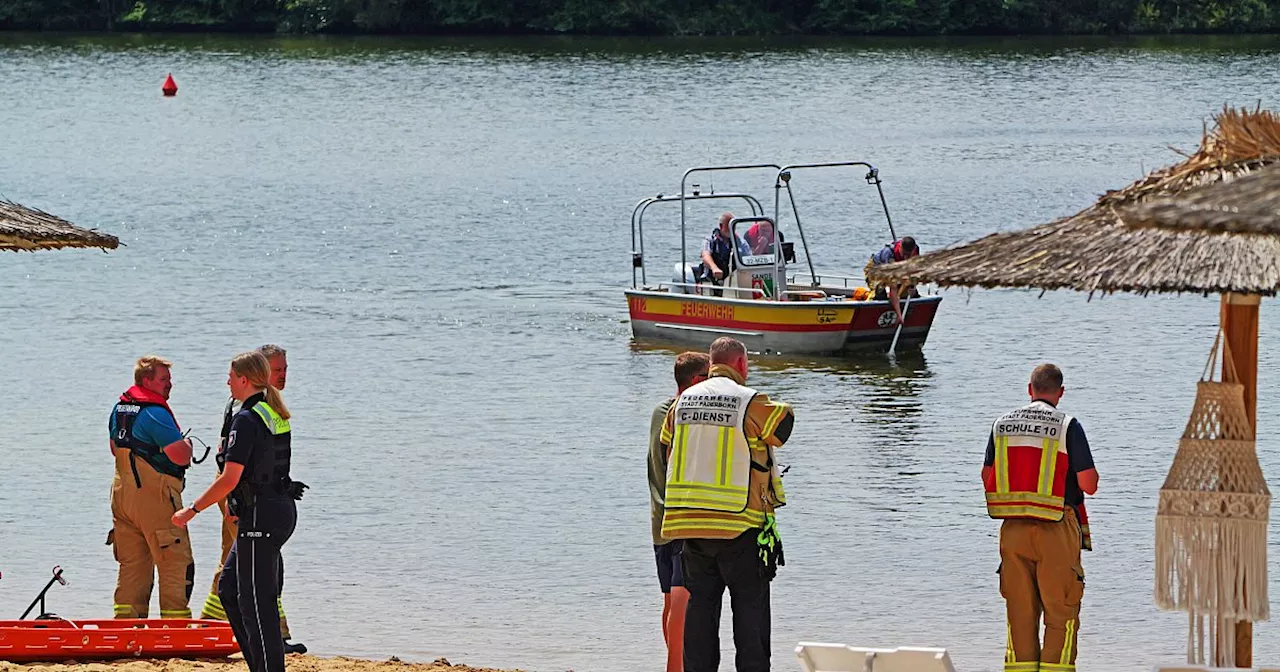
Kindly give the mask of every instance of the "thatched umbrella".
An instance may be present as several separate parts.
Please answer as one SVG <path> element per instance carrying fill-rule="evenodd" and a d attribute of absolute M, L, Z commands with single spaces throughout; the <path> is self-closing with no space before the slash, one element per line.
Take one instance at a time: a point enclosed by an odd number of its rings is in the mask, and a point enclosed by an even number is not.
<path fill-rule="evenodd" d="M 1165 506 L 1178 495 L 1202 495 L 1210 489 L 1222 494 L 1224 477 L 1222 465 L 1198 463 L 1184 469 L 1179 460 L 1213 460 L 1213 451 L 1205 449 L 1204 442 L 1247 443 L 1248 449 L 1235 451 L 1255 464 L 1242 469 L 1249 484 L 1242 497 L 1267 499 L 1261 515 L 1267 515 L 1269 496 L 1252 448 L 1256 425 L 1257 330 L 1260 295 L 1274 296 L 1280 286 L 1280 236 L 1241 235 L 1161 228 L 1130 228 L 1119 214 L 1161 198 L 1246 176 L 1280 161 L 1280 118 L 1269 111 L 1225 110 L 1215 117 L 1215 128 L 1205 132 L 1199 150 L 1180 163 L 1153 172 L 1122 190 L 1106 192 L 1096 203 L 1074 215 L 1033 228 L 997 234 L 868 271 L 869 280 L 899 286 L 932 282 L 941 286 L 1073 289 L 1086 292 L 1181 293 L 1222 294 L 1221 327 L 1232 363 L 1224 367 L 1222 388 L 1200 387 L 1200 393 L 1214 388 L 1217 398 L 1204 400 L 1197 394 L 1197 411 L 1188 427 L 1162 494 L 1157 527 L 1187 511 L 1207 512 L 1202 501 L 1179 507 Z M 1219 629 L 1214 649 L 1217 664 L 1251 665 L 1253 621 L 1269 617 L 1265 573 L 1265 521 L 1250 520 L 1243 526 L 1262 538 L 1224 551 L 1223 527 L 1205 517 L 1196 540 L 1181 536 L 1186 530 L 1161 532 L 1156 544 L 1180 538 L 1181 562 L 1157 562 L 1158 570 L 1173 567 L 1168 576 L 1157 576 L 1156 604 L 1210 616 L 1240 619 L 1239 627 Z M 1195 571 L 1204 568 L 1204 556 L 1187 561 L 1193 542 L 1211 535 L 1220 542 L 1199 547 L 1232 568 L 1208 587 L 1196 581 Z M 1204 419 L 1218 420 L 1243 417 L 1248 427 L 1235 426 L 1227 437 Z M 1255 554 L 1245 559 L 1242 545 Z"/>
<path fill-rule="evenodd" d="M 1179 195 L 1153 199 L 1120 214 L 1126 224 L 1136 227 L 1162 227 L 1178 230 L 1195 230 L 1239 233 L 1280 234 L 1280 165 L 1271 165 L 1229 182 L 1206 185 Z"/>
<path fill-rule="evenodd" d="M 105 250 L 118 248 L 120 242 L 116 237 L 79 227 L 51 214 L 5 200 L 0 200 L 0 250 L 25 251 L 47 249 L 99 247 Z"/>

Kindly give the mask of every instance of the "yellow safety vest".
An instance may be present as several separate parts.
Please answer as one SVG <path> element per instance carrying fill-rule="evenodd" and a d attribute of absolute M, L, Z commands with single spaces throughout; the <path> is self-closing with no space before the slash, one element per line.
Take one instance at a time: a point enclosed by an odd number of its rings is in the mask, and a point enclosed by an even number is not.
<path fill-rule="evenodd" d="M 715 376 L 686 390 L 677 401 L 673 410 L 674 427 L 668 466 L 662 536 L 669 539 L 702 538 L 732 538 L 747 530 L 763 527 L 768 504 L 763 501 L 764 490 L 771 490 L 777 506 L 784 501 L 775 465 L 771 463 L 768 446 L 758 439 L 750 439 L 745 432 L 746 410 L 757 392 L 723 376 Z M 752 450 L 762 457 L 753 468 Z M 759 491 L 753 497 L 753 485 Z"/>
<path fill-rule="evenodd" d="M 985 493 L 989 517 L 1000 519 L 1013 518 L 1059 521 L 1064 516 L 1066 478 L 1069 471 L 1066 436 L 1072 417 L 1041 401 L 1036 401 L 1003 416 L 994 423 L 992 433 L 995 450 L 993 465 L 994 479 Z"/>

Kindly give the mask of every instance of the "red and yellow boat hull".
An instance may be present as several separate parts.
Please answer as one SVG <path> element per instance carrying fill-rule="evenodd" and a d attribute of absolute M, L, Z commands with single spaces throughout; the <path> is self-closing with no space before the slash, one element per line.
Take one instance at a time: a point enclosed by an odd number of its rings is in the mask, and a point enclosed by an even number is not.
<path fill-rule="evenodd" d="M 829 354 L 865 350 L 888 350 L 897 329 L 897 319 L 888 301 L 819 300 L 803 301 L 773 301 L 742 299 L 642 290 L 626 290 L 633 334 L 636 339 L 684 343 L 703 346 L 721 336 L 735 336 L 755 352 L 801 354 Z M 899 340 L 899 348 L 920 348 L 926 339 L 942 297 L 920 297 L 911 301 Z"/>

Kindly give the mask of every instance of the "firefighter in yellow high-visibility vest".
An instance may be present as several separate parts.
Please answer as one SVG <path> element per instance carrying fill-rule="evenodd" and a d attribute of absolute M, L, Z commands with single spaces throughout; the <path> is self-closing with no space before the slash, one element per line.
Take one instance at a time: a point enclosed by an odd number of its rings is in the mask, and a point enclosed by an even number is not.
<path fill-rule="evenodd" d="M 709 350 L 711 366 L 708 379 L 685 390 L 667 412 L 659 442 L 669 452 L 661 537 L 683 541 L 681 556 L 685 587 L 689 593 L 684 632 L 684 672 L 716 672 L 720 663 L 719 628 L 723 592 L 730 590 L 737 672 L 767 672 L 770 668 L 770 583 L 784 559 L 773 511 L 786 503 L 773 450 L 788 441 L 795 421 L 791 407 L 745 386 L 748 356 L 742 342 L 726 337 L 715 340 Z"/>
<path fill-rule="evenodd" d="M 1034 369 L 1027 389 L 1032 403 L 1001 416 L 992 426 L 982 472 L 989 516 L 1003 520 L 1000 532 L 1000 592 L 1006 601 L 1007 633 L 1004 672 L 1075 672 L 1080 621 L 1079 616 L 1085 585 L 1080 550 L 1092 550 L 1083 495 L 1097 492 L 1098 476 L 1084 430 L 1077 420 L 1056 408 L 1064 392 L 1062 372 L 1056 365 L 1044 364 Z M 1040 635 L 1042 615 L 1044 624 L 1043 643 Z"/>
<path fill-rule="evenodd" d="M 218 507 L 222 514 L 221 539 L 221 555 L 213 579 L 212 585 L 201 612 L 201 618 L 227 621 L 227 616 L 217 591 L 224 561 L 229 553 L 237 535 L 237 523 L 228 511 L 226 501 L 218 501 Z M 271 372 L 270 384 L 278 390 L 284 390 L 287 382 L 287 353 L 282 347 L 268 344 L 257 349 L 268 359 Z M 233 399 L 229 399 L 225 410 L 217 461 L 218 473 L 221 474 L 224 462 L 226 442 L 232 419 L 240 409 L 240 405 Z M 278 596 L 277 605 L 285 653 L 307 653 L 305 644 L 288 642 L 291 636 L 282 601 Z M 279 570 L 280 584 L 282 588 L 284 577 L 283 559 Z"/>

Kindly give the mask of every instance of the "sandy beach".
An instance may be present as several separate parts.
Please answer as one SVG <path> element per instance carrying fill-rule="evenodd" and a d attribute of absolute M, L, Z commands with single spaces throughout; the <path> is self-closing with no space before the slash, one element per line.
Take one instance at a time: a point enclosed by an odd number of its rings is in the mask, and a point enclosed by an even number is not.
<path fill-rule="evenodd" d="M 85 663 L 53 663 L 17 664 L 0 661 L 0 672 L 244 672 L 247 668 L 238 655 L 233 658 L 214 660 L 151 659 Z M 342 657 L 324 658 L 307 655 L 290 655 L 287 660 L 288 672 L 521 672 L 517 670 L 503 670 L 475 667 L 463 664 L 454 664 L 443 658 L 430 663 L 405 663 L 394 657 L 386 661 L 374 661 Z"/>

